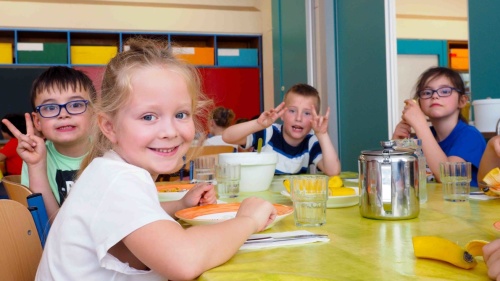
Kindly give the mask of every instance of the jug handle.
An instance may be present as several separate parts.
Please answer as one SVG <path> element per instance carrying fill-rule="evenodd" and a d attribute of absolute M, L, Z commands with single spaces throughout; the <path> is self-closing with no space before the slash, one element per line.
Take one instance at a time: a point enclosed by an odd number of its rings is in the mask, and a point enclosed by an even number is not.
<path fill-rule="evenodd" d="M 498 119 L 496 126 L 496 135 L 500 135 L 500 119 Z"/>
<path fill-rule="evenodd" d="M 382 203 L 384 211 L 387 212 L 391 213 L 392 211 L 392 170 L 391 168 L 392 166 L 390 161 L 383 161 L 381 164 L 381 171 Z"/>

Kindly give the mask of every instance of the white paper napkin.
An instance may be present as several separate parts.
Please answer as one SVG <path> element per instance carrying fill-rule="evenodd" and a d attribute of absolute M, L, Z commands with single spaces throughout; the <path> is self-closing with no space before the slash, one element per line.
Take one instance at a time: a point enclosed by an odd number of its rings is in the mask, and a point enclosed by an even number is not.
<path fill-rule="evenodd" d="M 249 244 L 243 244 L 240 248 L 240 250 L 259 249 L 272 247 L 276 247 L 292 245 L 296 245 L 312 243 L 317 242 L 327 242 L 331 240 L 327 237 L 313 237 L 311 238 L 307 238 L 291 240 L 277 241 L 273 241 L 257 243 Z M 316 234 L 311 232 L 303 230 L 296 231 L 282 232 L 276 233 L 254 234 L 248 238 L 254 238 L 265 237 L 270 236 L 274 238 L 278 238 L 294 236 L 301 235 L 311 235 Z"/>

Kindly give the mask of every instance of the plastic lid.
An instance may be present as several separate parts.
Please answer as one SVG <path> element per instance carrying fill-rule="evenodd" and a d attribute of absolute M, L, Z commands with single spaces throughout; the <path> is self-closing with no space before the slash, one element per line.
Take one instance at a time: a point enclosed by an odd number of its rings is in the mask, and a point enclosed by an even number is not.
<path fill-rule="evenodd" d="M 472 103 L 472 105 L 490 104 L 500 104 L 500 99 L 496 99 L 486 98 L 488 99 L 474 100 Z"/>

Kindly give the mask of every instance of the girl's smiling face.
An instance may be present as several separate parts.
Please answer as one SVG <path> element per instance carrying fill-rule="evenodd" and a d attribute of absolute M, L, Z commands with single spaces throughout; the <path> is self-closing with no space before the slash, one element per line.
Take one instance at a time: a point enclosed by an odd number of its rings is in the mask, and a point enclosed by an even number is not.
<path fill-rule="evenodd" d="M 446 97 L 440 97 L 435 91 L 430 98 L 426 99 L 419 99 L 420 106 L 424 114 L 432 120 L 450 117 L 451 116 L 458 120 L 458 117 L 460 113 L 460 109 L 466 104 L 467 100 L 465 95 L 461 95 L 455 90 L 453 90 L 451 95 Z M 427 89 L 436 90 L 440 88 L 447 87 L 456 88 L 447 77 L 442 75 L 442 76 L 433 77 L 428 81 L 424 90 Z"/>
<path fill-rule="evenodd" d="M 135 71 L 131 79 L 132 88 L 130 98 L 124 107 L 120 109 L 114 120 L 104 117 L 107 121 L 100 127 L 111 133 L 106 134 L 113 144 L 113 148 L 126 162 L 143 168 L 149 171 L 155 179 L 158 174 L 173 172 L 179 170 L 183 163 L 182 157 L 187 153 L 195 134 L 195 128 L 192 116 L 192 98 L 190 94 L 184 77 L 174 70 L 160 67 L 148 67 Z"/>

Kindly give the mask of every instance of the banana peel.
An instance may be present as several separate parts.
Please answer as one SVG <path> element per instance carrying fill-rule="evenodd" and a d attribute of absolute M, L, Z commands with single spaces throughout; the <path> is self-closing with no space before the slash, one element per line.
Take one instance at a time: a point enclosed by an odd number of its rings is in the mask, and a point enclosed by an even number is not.
<path fill-rule="evenodd" d="M 449 240 L 435 236 L 416 236 L 412 239 L 415 256 L 419 258 L 425 258 L 443 261 L 465 269 L 473 269 L 477 264 L 477 262 L 473 255 L 457 244 Z"/>
<path fill-rule="evenodd" d="M 480 240 L 470 240 L 465 246 L 465 250 L 471 254 L 473 256 L 483 256 L 483 246 L 484 246 L 489 243 L 488 241 Z"/>

